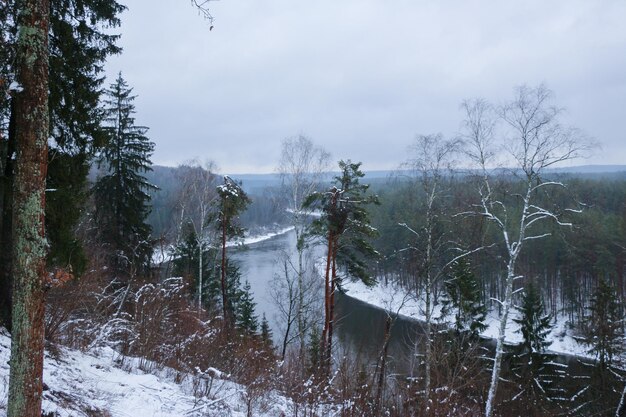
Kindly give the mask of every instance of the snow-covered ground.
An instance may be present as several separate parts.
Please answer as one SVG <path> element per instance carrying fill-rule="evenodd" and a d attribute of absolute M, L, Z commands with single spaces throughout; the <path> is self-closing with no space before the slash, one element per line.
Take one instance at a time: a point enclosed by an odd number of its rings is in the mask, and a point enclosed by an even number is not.
<path fill-rule="evenodd" d="M 136 358 L 123 357 L 107 347 L 86 353 L 58 346 L 58 354 L 52 355 L 46 351 L 44 366 L 44 382 L 43 409 L 47 412 L 54 412 L 59 417 L 104 416 L 110 417 L 221 416 L 242 417 L 247 415 L 247 401 L 249 393 L 245 387 L 218 377 L 214 378 L 209 391 L 197 396 L 193 396 L 194 386 L 192 377 L 186 374 L 180 383 L 173 381 L 177 373 L 171 369 L 155 370 L 147 373 L 141 369 L 155 368 Z M 289 415 L 289 401 L 275 392 L 260 398 L 254 397 L 252 402 L 252 415 L 269 417 Z M 6 417 L 9 373 L 10 339 L 5 330 L 0 327 L 0 417 Z M 211 375 L 219 375 L 219 371 L 212 370 Z"/>
<path fill-rule="evenodd" d="M 358 299 L 366 303 L 412 319 L 425 320 L 424 303 L 417 300 L 415 296 L 410 294 L 393 284 L 386 285 L 380 283 L 372 287 L 368 287 L 360 281 L 356 282 L 345 282 L 343 286 L 348 296 Z M 550 351 L 560 353 L 589 357 L 588 347 L 577 342 L 574 338 L 571 330 L 565 320 L 559 317 L 547 338 L 553 343 L 549 346 Z M 506 343 L 515 344 L 522 342 L 522 334 L 518 331 L 519 326 L 512 320 L 518 317 L 518 310 L 512 310 L 509 317 L 506 334 Z M 480 335 L 490 338 L 497 338 L 499 330 L 500 320 L 496 311 L 490 311 L 486 319 L 487 329 Z M 433 319 L 438 319 L 441 315 L 441 303 L 434 308 Z"/>

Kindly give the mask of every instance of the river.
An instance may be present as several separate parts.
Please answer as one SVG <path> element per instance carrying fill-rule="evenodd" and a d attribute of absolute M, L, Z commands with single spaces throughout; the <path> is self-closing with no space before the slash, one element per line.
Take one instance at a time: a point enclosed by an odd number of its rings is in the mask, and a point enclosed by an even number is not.
<path fill-rule="evenodd" d="M 285 252 L 296 258 L 296 243 L 295 232 L 291 230 L 283 234 L 233 250 L 232 257 L 240 266 L 242 275 L 242 283 L 248 280 L 257 305 L 256 312 L 260 318 L 264 313 L 273 331 L 275 341 L 278 342 L 282 336 L 282 331 L 277 304 L 273 298 L 270 289 L 273 278 L 281 273 L 280 256 Z M 386 314 L 383 310 L 338 292 L 336 299 L 336 353 L 348 352 L 353 356 L 357 356 L 367 362 L 375 362 L 383 343 Z M 388 353 L 391 360 L 391 368 L 396 363 L 406 364 L 410 357 L 410 352 L 416 336 L 421 333 L 421 324 L 412 320 L 398 319 L 394 324 Z M 318 248 L 315 255 L 323 257 L 323 248 Z M 320 275 L 320 286 L 323 279 Z"/>
<path fill-rule="evenodd" d="M 296 253 L 295 231 L 291 230 L 262 241 L 247 245 L 243 248 L 232 249 L 232 258 L 237 261 L 242 273 L 242 282 L 249 281 L 257 306 L 257 313 L 260 318 L 264 313 L 273 331 L 275 341 L 281 340 L 282 332 L 278 317 L 279 313 L 276 301 L 271 297 L 270 284 L 275 275 L 281 273 L 279 260 L 283 251 L 295 257 Z M 357 357 L 365 363 L 375 363 L 379 355 L 383 343 L 385 324 L 387 313 L 381 309 L 339 292 L 336 298 L 336 338 L 335 355 L 348 354 L 353 357 Z M 394 321 L 388 351 L 390 369 L 403 373 L 409 372 L 411 365 L 411 354 L 416 338 L 423 334 L 423 323 L 400 316 Z M 569 365 L 571 370 L 578 367 L 581 358 L 560 353 L 555 360 Z M 493 351 L 494 340 L 484 339 L 483 346 Z M 323 248 L 318 248 L 316 256 L 323 256 Z"/>

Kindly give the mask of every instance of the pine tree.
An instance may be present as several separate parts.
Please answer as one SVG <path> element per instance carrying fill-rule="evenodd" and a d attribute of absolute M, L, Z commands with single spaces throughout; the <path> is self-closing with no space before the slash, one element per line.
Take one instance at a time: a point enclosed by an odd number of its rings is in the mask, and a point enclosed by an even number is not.
<path fill-rule="evenodd" d="M 151 169 L 150 157 L 154 149 L 154 145 L 145 135 L 147 128 L 135 125 L 134 115 L 135 111 L 133 102 L 135 97 L 120 73 L 115 81 L 107 91 L 106 114 L 108 141 L 99 156 L 99 166 L 105 168 L 105 175 L 99 178 L 95 185 L 96 218 L 102 242 L 108 246 L 114 265 L 123 271 L 128 271 L 131 266 L 141 269 L 149 266 L 151 253 L 150 234 L 150 226 L 145 222 L 149 211 L 150 196 L 147 191 L 157 188 L 147 182 L 143 174 Z"/>
<path fill-rule="evenodd" d="M 236 326 L 245 333 L 249 335 L 253 335 L 256 334 L 258 327 L 258 319 L 255 313 L 255 303 L 251 291 L 251 286 L 247 280 L 242 289 L 239 297 L 237 301 L 237 309 L 235 317 Z"/>
<path fill-rule="evenodd" d="M 471 268 L 469 261 L 465 258 L 461 258 L 453 263 L 451 276 L 444 283 L 445 292 L 443 302 L 442 315 L 446 316 L 454 311 L 454 328 L 457 332 L 462 333 L 468 332 L 473 336 L 478 336 L 486 327 L 485 321 L 486 315 L 486 307 L 483 302 L 476 278 Z"/>
<path fill-rule="evenodd" d="M 238 216 L 247 208 L 251 201 L 247 195 L 243 190 L 240 184 L 225 175 L 223 184 L 217 187 L 218 198 L 216 202 L 217 220 L 214 225 L 221 237 L 221 278 L 220 282 L 222 299 L 223 315 L 225 324 L 229 325 L 233 310 L 228 308 L 234 301 L 229 297 L 228 268 L 228 262 L 226 252 L 226 244 L 229 239 L 242 237 L 245 230 L 238 225 Z M 231 286 L 238 289 L 238 286 Z"/>
<path fill-rule="evenodd" d="M 377 235 L 377 230 L 370 225 L 369 215 L 366 206 L 373 203 L 378 205 L 378 198 L 374 195 L 366 195 L 369 185 L 361 184 L 359 180 L 365 176 L 360 169 L 361 163 L 353 163 L 349 161 L 339 161 L 340 175 L 334 178 L 334 184 L 326 192 L 315 192 L 306 198 L 304 205 L 306 209 L 317 208 L 322 210 L 322 216 L 312 222 L 307 232 L 308 235 L 320 237 L 325 241 L 327 253 L 325 269 L 325 319 L 321 342 L 324 367 L 329 371 L 331 358 L 334 320 L 334 301 L 335 291 L 341 284 L 337 271 L 339 267 L 345 268 L 348 276 L 360 279 L 370 286 L 374 281 L 367 268 L 368 262 L 377 257 L 378 253 L 373 247 L 369 240 Z"/>

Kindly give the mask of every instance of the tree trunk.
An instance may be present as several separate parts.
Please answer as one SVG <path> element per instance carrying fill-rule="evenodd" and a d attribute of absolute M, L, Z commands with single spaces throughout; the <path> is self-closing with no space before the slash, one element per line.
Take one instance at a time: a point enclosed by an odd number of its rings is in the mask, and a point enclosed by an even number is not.
<path fill-rule="evenodd" d="M 202 243 L 200 239 L 198 239 L 199 252 L 198 275 L 198 313 L 200 313 L 202 308 L 202 297 L 203 275 L 203 248 Z"/>
<path fill-rule="evenodd" d="M 626 417 L 626 386 L 625 386 L 621 396 L 621 398 L 617 408 L 615 416 L 618 417 Z"/>
<path fill-rule="evenodd" d="M 225 327 L 229 325 L 228 321 L 227 310 L 227 302 L 226 273 L 226 229 L 227 219 L 222 219 L 223 222 L 222 227 L 222 247 L 221 270 L 221 289 L 222 293 L 223 313 L 223 318 Z"/>
<path fill-rule="evenodd" d="M 385 324 L 384 336 L 382 350 L 381 348 L 380 367 L 378 377 L 376 398 L 375 399 L 375 413 L 378 415 L 382 401 L 384 389 L 385 376 L 386 368 L 386 362 L 388 350 L 389 343 L 391 334 L 391 328 L 393 321 L 391 316 L 387 316 Z"/>
<path fill-rule="evenodd" d="M 328 336 L 326 356 L 326 361 L 329 373 L 330 371 L 332 352 L 332 345 L 334 322 L 334 304 L 337 276 L 336 269 L 337 244 L 336 239 L 333 245 L 332 268 L 332 274 L 330 292 L 329 308 L 328 329 Z"/>
<path fill-rule="evenodd" d="M 325 305 L 324 324 L 321 340 L 321 360 L 322 368 L 326 370 L 326 354 L 328 343 L 328 334 L 330 314 L 330 283 L 331 277 L 330 272 L 332 260 L 333 248 L 333 237 L 332 232 L 329 231 L 327 245 L 327 257 L 325 275 L 325 286 L 324 301 Z"/>
<path fill-rule="evenodd" d="M 24 0 L 18 12 L 18 25 L 19 29 L 16 54 L 16 69 L 17 81 L 24 89 L 15 96 L 17 153 L 17 163 L 14 186 L 13 245 L 13 298 L 12 337 L 9 390 L 7 413 L 8 417 L 41 417 L 44 335 L 44 301 L 45 265 L 47 246 L 44 229 L 45 185 L 47 166 L 48 112 L 48 50 L 49 2 L 45 0 Z"/>
<path fill-rule="evenodd" d="M 492 376 L 485 410 L 485 417 L 493 417 L 493 408 L 495 404 L 495 398 L 500 377 L 500 371 L 504 348 L 504 344 L 509 313 L 513 295 L 514 265 L 515 260 L 509 261 L 509 263 L 505 287 L 505 295 L 503 303 L 503 312 L 499 328 L 499 334 L 497 340 Z"/>
<path fill-rule="evenodd" d="M 2 160 L 0 163 L 0 325 L 4 325 L 11 332 L 12 284 L 12 225 L 13 190 L 14 176 L 14 163 L 12 156 L 15 151 L 16 142 L 15 133 L 15 100 L 11 100 L 11 107 L 7 142 L 0 138 L 0 157 Z"/>

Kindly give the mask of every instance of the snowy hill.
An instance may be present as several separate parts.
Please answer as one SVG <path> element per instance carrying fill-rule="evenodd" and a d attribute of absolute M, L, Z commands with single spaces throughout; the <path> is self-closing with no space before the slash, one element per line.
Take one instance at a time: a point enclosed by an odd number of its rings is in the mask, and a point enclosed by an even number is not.
<path fill-rule="evenodd" d="M 259 397 L 244 386 L 231 382 L 217 370 L 211 369 L 199 376 L 185 375 L 168 368 L 158 369 L 150 362 L 136 358 L 125 357 L 109 348 L 101 348 L 87 353 L 62 347 L 54 347 L 54 352 L 46 351 L 44 366 L 44 377 L 43 410 L 60 417 L 97 416 L 107 417 L 224 416 L 240 417 L 248 415 L 248 405 L 254 416 L 275 416 L 288 415 L 289 403 L 286 398 L 274 393 Z M 6 417 L 6 408 L 9 376 L 10 338 L 6 331 L 0 327 L 0 417 Z"/>

